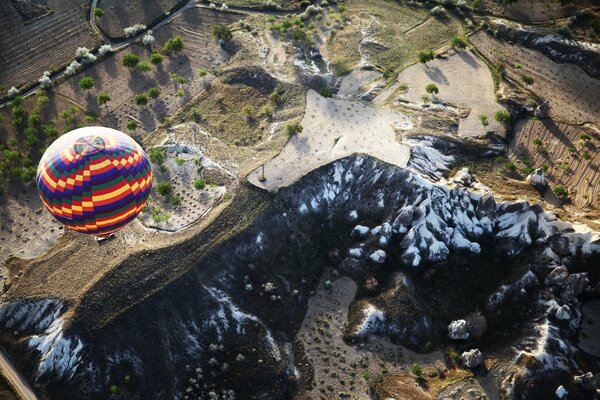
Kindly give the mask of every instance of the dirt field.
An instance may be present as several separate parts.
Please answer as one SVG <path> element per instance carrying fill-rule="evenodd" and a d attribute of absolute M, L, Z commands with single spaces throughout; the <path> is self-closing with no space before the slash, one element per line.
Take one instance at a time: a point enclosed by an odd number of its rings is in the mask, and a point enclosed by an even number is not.
<path fill-rule="evenodd" d="M 570 197 L 576 206 L 582 208 L 590 206 L 596 208 L 600 205 L 600 188 L 597 184 L 599 177 L 600 152 L 598 150 L 600 139 L 592 130 L 587 129 L 590 139 L 585 141 L 581 139 L 581 135 L 586 133 L 586 129 L 553 122 L 551 119 L 523 121 L 517 125 L 514 137 L 511 141 L 509 155 L 515 161 L 519 168 L 524 167 L 523 161 L 529 161 L 533 167 L 546 167 L 545 175 L 549 180 L 551 187 L 561 184 L 569 190 Z"/>
<path fill-rule="evenodd" d="M 505 64 L 508 77 L 524 85 L 523 76 L 531 76 L 535 81 L 529 86 L 531 90 L 541 97 L 550 101 L 551 113 L 557 120 L 574 123 L 595 122 L 600 122 L 600 101 L 596 95 L 600 90 L 600 81 L 590 77 L 578 66 L 571 64 L 558 64 L 536 51 L 498 41 L 490 35 L 484 32 L 478 32 L 470 38 L 471 42 L 489 59 L 496 65 Z"/>
<path fill-rule="evenodd" d="M 239 19 L 239 15 L 229 14 L 194 8 L 186 11 L 155 33 L 156 42 L 155 47 L 160 48 L 165 41 L 178 34 L 183 38 L 184 48 L 182 54 L 165 57 L 163 63 L 153 67 L 152 71 L 145 73 L 123 67 L 121 61 L 124 55 L 130 53 L 139 54 L 141 58 L 147 60 L 150 55 L 150 50 L 135 44 L 71 78 L 56 88 L 58 92 L 81 103 L 99 115 L 105 115 L 106 125 L 123 131 L 128 120 L 132 119 L 138 121 L 141 131 L 150 132 L 156 129 L 166 116 L 171 114 L 188 102 L 191 98 L 203 90 L 204 78 L 199 77 L 197 71 L 201 68 L 212 69 L 224 63 L 229 58 L 227 54 L 210 35 L 211 25 L 219 23 L 229 23 Z M 157 100 L 149 99 L 148 106 L 138 106 L 132 101 L 135 95 L 146 92 L 150 87 L 158 87 L 162 93 Z M 94 87 L 88 94 L 77 85 L 82 76 L 91 76 L 95 82 Z M 98 107 L 96 97 L 99 93 L 108 93 L 112 98 L 106 107 Z M 181 84 L 169 78 L 170 73 L 186 78 L 187 83 Z M 181 90 L 184 97 L 175 95 Z"/>
<path fill-rule="evenodd" d="M 290 185 L 305 174 L 320 166 L 353 153 L 367 153 L 385 161 L 402 167 L 406 167 L 410 154 L 409 147 L 396 141 L 396 131 L 413 129 L 413 123 L 408 116 L 381 109 L 372 108 L 362 103 L 326 98 L 309 89 L 307 96 L 306 112 L 301 122 L 303 131 L 293 136 L 278 156 L 266 164 L 265 171 L 266 181 L 260 183 L 258 179 L 263 169 L 258 169 L 248 177 L 249 181 L 257 186 L 271 190 Z"/>
<path fill-rule="evenodd" d="M 481 61 L 475 54 L 469 51 L 461 51 L 456 54 L 452 51 L 450 56 L 444 59 L 436 59 L 426 64 L 418 63 L 411 66 L 400 73 L 397 82 L 374 100 L 380 103 L 388 101 L 406 101 L 417 104 L 422 104 L 422 96 L 426 95 L 425 86 L 431 83 L 435 83 L 439 89 L 439 94 L 434 96 L 443 102 L 470 110 L 467 117 L 460 120 L 458 135 L 465 137 L 482 136 L 489 131 L 494 131 L 500 136 L 505 136 L 505 130 L 503 126 L 494 120 L 493 116 L 496 111 L 503 109 L 496 101 L 492 76 L 486 64 Z M 489 125 L 485 128 L 478 119 L 482 113 L 488 117 Z M 398 93 L 398 88 L 406 89 L 406 93 Z"/>
<path fill-rule="evenodd" d="M 98 0 L 98 7 L 104 10 L 104 14 L 100 17 L 96 17 L 97 25 L 106 35 L 112 38 L 116 38 L 125 37 L 123 29 L 137 24 L 143 24 L 150 27 L 154 22 L 162 17 L 179 3 L 186 3 L 176 0 Z"/>
<path fill-rule="evenodd" d="M 45 70 L 52 71 L 57 69 L 75 59 L 75 52 L 78 47 L 93 48 L 100 43 L 90 34 L 89 25 L 87 21 L 90 2 L 85 0 L 49 0 L 48 4 L 53 12 L 25 25 L 20 14 L 16 10 L 11 1 L 0 1 L 0 83 L 5 85 L 7 89 L 13 86 L 18 88 L 39 79 Z M 6 92 L 0 92 L 0 97 L 4 96 Z"/>
<path fill-rule="evenodd" d="M 309 299 L 307 313 L 297 336 L 302 343 L 314 372 L 312 390 L 304 395 L 303 399 L 321 399 L 344 398 L 343 394 L 348 394 L 347 398 L 358 399 L 371 399 L 370 390 L 371 383 L 382 377 L 400 373 L 408 374 L 409 368 L 414 364 L 422 365 L 425 370 L 434 369 L 433 365 L 445 368 L 442 353 L 418 354 L 376 336 L 371 336 L 363 343 L 350 346 L 343 341 L 344 326 L 348 318 L 348 308 L 354 298 L 357 288 L 356 283 L 347 277 L 334 280 L 330 290 L 325 289 L 322 284 L 313 297 Z M 409 377 L 406 382 L 412 386 L 415 385 L 415 378 Z M 425 398 L 432 398 L 425 394 Z"/>

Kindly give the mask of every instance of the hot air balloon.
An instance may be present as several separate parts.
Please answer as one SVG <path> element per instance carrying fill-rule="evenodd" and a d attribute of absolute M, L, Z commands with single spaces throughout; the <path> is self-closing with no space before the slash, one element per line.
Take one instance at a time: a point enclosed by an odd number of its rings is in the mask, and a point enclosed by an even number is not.
<path fill-rule="evenodd" d="M 68 228 L 82 233 L 94 235 L 99 238 L 105 238 L 122 228 L 137 217 L 144 206 L 151 191 L 152 173 L 150 163 L 147 156 L 139 144 L 123 133 L 114 129 L 103 127 L 84 127 L 72 131 L 60 137 L 50 145 L 41 158 L 37 171 L 36 181 L 40 197 L 45 206 L 54 217 Z"/>

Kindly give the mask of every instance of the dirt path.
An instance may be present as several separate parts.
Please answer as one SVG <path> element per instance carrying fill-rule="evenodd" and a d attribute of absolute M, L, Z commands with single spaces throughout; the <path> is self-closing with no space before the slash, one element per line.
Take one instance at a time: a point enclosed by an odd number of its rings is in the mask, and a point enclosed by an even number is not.
<path fill-rule="evenodd" d="M 38 400 L 35 394 L 26 381 L 22 377 L 16 369 L 12 363 L 7 357 L 1 349 L 0 351 L 0 370 L 2 370 L 2 374 L 16 392 L 19 398 L 23 400 Z"/>

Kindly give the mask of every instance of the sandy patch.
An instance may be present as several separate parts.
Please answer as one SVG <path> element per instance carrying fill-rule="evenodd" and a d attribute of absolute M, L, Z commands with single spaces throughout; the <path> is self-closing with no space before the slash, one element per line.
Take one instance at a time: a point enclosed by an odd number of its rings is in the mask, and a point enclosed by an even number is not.
<path fill-rule="evenodd" d="M 348 277 L 343 277 L 332 282 L 330 291 L 322 286 L 308 302 L 307 313 L 297 336 L 303 345 L 314 372 L 313 387 L 307 395 L 311 399 L 325 399 L 338 398 L 339 393 L 352 393 L 352 399 L 371 399 L 369 387 L 369 382 L 383 375 L 407 372 L 410 366 L 416 363 L 425 366 L 443 364 L 443 355 L 439 352 L 423 355 L 416 354 L 401 346 L 395 345 L 383 338 L 371 336 L 361 344 L 349 346 L 343 340 L 344 325 L 347 321 L 349 304 L 353 301 L 357 288 L 356 283 Z"/>
<path fill-rule="evenodd" d="M 423 103 L 421 97 L 426 94 L 425 86 L 430 83 L 435 83 L 439 89 L 439 94 L 435 96 L 442 102 L 471 109 L 468 117 L 460 119 L 458 134 L 464 137 L 470 137 L 483 135 L 488 131 L 496 131 L 500 136 L 505 136 L 505 129 L 493 119 L 493 114 L 502 108 L 495 99 L 493 78 L 487 66 L 471 51 L 461 51 L 444 59 L 436 59 L 426 64 L 417 63 L 407 68 L 399 74 L 397 83 L 377 97 L 376 101 L 397 100 L 419 104 Z M 479 120 L 479 114 L 487 114 L 490 126 L 484 127 Z M 407 87 L 406 92 L 401 94 L 397 97 L 391 98 L 400 87 Z"/>
<path fill-rule="evenodd" d="M 411 152 L 407 145 L 399 143 L 396 139 L 396 131 L 412 129 L 413 124 L 408 116 L 387 110 L 375 109 L 361 103 L 323 97 L 309 89 L 307 96 L 307 105 L 305 114 L 302 120 L 303 132 L 292 137 L 279 155 L 265 165 L 266 182 L 257 181 L 262 172 L 261 167 L 248 176 L 250 182 L 259 187 L 271 190 L 288 186 L 309 172 L 321 166 L 354 153 L 365 153 L 400 167 L 406 167 Z"/>
<path fill-rule="evenodd" d="M 379 71 L 373 70 L 354 70 L 343 78 L 340 85 L 338 95 L 346 97 L 360 97 L 372 89 L 379 84 L 384 84 L 381 80 L 382 75 Z"/>
<path fill-rule="evenodd" d="M 597 95 L 600 91 L 600 80 L 593 79 L 578 66 L 573 64 L 562 64 L 556 63 L 537 51 L 501 42 L 485 32 L 478 32 L 470 38 L 471 42 L 488 58 L 497 65 L 504 64 L 509 77 L 523 84 L 523 76 L 531 76 L 535 82 L 528 87 L 541 97 L 550 101 L 551 107 L 550 111 L 551 115 L 562 121 L 577 123 L 590 122 L 598 123 L 600 119 L 600 101 Z"/>

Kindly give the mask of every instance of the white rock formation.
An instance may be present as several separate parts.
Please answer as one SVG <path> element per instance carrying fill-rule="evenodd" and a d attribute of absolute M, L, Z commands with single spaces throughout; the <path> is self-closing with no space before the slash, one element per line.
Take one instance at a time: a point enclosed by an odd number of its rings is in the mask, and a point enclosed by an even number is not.
<path fill-rule="evenodd" d="M 370 259 L 374 262 L 380 264 L 384 263 L 386 259 L 387 255 L 385 251 L 380 249 L 378 250 L 377 250 L 370 255 Z"/>
<path fill-rule="evenodd" d="M 467 322 L 463 319 L 459 319 L 461 320 L 456 320 L 451 322 L 448 327 L 448 338 L 455 340 L 465 340 L 469 338 L 469 333 L 467 327 Z"/>
<path fill-rule="evenodd" d="M 461 362 L 468 368 L 472 369 L 477 367 L 483 364 L 483 358 L 482 354 L 479 349 L 473 349 L 468 351 L 463 352 L 460 358 Z"/>

